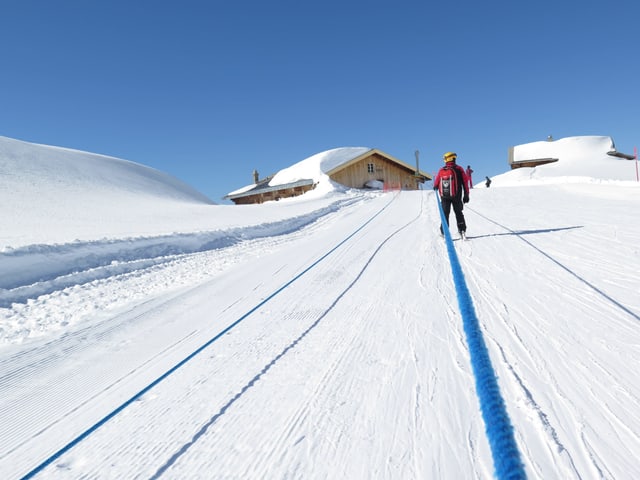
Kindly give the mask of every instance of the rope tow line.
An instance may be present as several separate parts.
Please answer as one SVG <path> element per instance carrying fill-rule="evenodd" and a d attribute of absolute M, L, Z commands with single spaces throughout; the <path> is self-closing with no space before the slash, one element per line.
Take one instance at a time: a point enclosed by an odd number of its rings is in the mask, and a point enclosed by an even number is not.
<path fill-rule="evenodd" d="M 512 426 L 499 387 L 495 371 L 492 366 L 488 350 L 481 331 L 475 310 L 451 236 L 438 193 L 435 195 L 438 206 L 459 306 L 470 355 L 472 369 L 474 374 L 476 391 L 479 401 L 486 433 L 490 446 L 494 465 L 495 475 L 499 480 L 506 480 L 527 479 L 515 440 Z"/>

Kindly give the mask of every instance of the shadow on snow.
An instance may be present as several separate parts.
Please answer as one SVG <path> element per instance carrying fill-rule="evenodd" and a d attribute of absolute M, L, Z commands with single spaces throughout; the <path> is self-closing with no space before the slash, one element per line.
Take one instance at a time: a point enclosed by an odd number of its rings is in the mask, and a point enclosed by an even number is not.
<path fill-rule="evenodd" d="M 468 236 L 467 239 L 474 239 L 491 237 L 506 236 L 517 236 L 537 234 L 551 233 L 555 232 L 575 229 L 584 228 L 584 226 L 574 226 L 557 228 L 543 229 L 521 230 L 511 230 L 501 225 L 499 226 L 508 230 L 507 232 L 487 234 L 482 235 Z"/>

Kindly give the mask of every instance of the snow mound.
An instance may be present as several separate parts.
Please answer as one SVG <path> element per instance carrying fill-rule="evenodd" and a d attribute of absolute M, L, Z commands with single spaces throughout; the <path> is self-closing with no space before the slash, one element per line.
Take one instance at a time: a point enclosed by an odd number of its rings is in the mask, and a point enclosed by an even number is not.
<path fill-rule="evenodd" d="M 612 138 L 608 136 L 575 136 L 552 141 L 541 141 L 515 146 L 513 152 L 513 162 L 552 158 L 558 161 L 534 167 L 524 167 L 518 168 L 492 178 L 492 186 L 503 186 L 544 183 L 600 183 L 612 181 L 636 181 L 636 170 L 635 162 L 609 155 L 609 152 L 615 152 L 615 147 Z"/>
<path fill-rule="evenodd" d="M 106 156 L 68 149 L 29 143 L 0 136 L 0 221 L 9 228 L 0 230 L 0 250 L 36 243 L 51 244 L 111 237 L 115 231 L 120 238 L 145 232 L 150 235 L 171 233 L 176 218 L 184 218 L 186 210 L 210 208 L 212 202 L 208 198 L 174 177 L 141 164 Z M 157 231 L 164 224 L 164 230 Z"/>
<path fill-rule="evenodd" d="M 312 179 L 315 183 L 328 180 L 327 173 L 338 166 L 362 155 L 372 149 L 365 147 L 341 147 L 318 153 L 280 171 L 273 177 L 269 183 L 270 186 L 274 186 L 286 184 L 306 179 Z"/>
<path fill-rule="evenodd" d="M 39 196 L 43 202 L 65 203 L 60 197 L 84 196 L 99 197 L 109 193 L 122 193 L 153 197 L 159 197 L 183 202 L 212 204 L 211 200 L 183 182 L 165 173 L 137 163 L 112 157 L 58 147 L 35 144 L 0 136 L 0 191 L 2 196 L 9 194 L 13 197 Z"/>

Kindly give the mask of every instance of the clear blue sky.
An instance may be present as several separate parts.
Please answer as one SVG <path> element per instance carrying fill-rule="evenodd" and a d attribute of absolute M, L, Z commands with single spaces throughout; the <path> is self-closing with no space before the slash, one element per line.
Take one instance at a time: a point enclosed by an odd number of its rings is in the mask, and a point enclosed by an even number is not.
<path fill-rule="evenodd" d="M 631 154 L 640 141 L 639 39 L 640 5 L 636 0 L 584 1 L 414 1 L 188 0 L 126 0 L 92 1 L 4 0 L 0 17 L 0 135 L 27 141 L 84 150 L 131 160 L 171 173 L 219 203 L 223 195 L 251 183 L 254 167 L 264 177 L 318 152 L 341 146 L 376 147 L 412 165 L 419 149 L 421 169 L 432 172 L 441 165 L 442 152 L 457 151 L 461 165 L 471 164 L 477 180 L 506 171 L 508 146 L 575 135 L 611 135 L 620 151 Z"/>

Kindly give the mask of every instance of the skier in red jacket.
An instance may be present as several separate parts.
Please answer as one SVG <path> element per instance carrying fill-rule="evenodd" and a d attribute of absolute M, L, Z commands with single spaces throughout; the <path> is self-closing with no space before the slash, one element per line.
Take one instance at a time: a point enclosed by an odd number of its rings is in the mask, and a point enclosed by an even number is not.
<path fill-rule="evenodd" d="M 469 188 L 468 179 L 464 168 L 456 164 L 457 154 L 452 152 L 446 152 L 443 157 L 445 164 L 439 171 L 434 181 L 434 189 L 439 191 L 441 202 L 447 225 L 449 225 L 449 220 L 450 212 L 452 205 L 456 217 L 457 227 L 462 239 L 466 237 L 466 224 L 463 212 L 463 204 L 469 203 Z M 441 223 L 440 228 L 441 235 L 443 233 L 443 227 Z"/>

